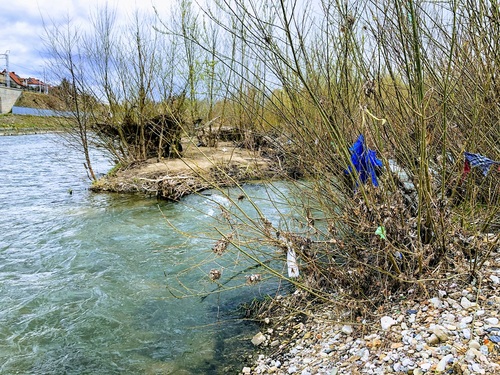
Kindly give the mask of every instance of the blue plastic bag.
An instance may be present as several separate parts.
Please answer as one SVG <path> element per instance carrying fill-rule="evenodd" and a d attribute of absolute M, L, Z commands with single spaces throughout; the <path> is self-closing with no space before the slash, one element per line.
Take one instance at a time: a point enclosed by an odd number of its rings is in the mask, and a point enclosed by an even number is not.
<path fill-rule="evenodd" d="M 362 183 L 365 184 L 369 177 L 371 177 L 372 184 L 377 187 L 378 186 L 377 173 L 383 166 L 382 161 L 376 157 L 376 151 L 367 148 L 365 144 L 365 140 L 363 135 L 360 135 L 357 140 L 350 149 L 352 163 L 357 172 Z M 352 172 L 352 168 L 350 165 L 346 173 L 349 174 Z"/>

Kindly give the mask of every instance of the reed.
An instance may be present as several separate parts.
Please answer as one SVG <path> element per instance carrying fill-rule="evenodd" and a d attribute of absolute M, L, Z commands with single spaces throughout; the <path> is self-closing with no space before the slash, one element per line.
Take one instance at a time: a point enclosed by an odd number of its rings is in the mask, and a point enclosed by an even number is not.
<path fill-rule="evenodd" d="M 276 173 L 292 187 L 284 194 L 271 188 L 269 202 L 251 201 L 241 186 L 244 203 L 216 185 L 231 207 L 220 205 L 221 215 L 213 241 L 226 244 L 218 256 L 232 255 L 236 262 L 243 257 L 260 265 L 263 277 L 253 277 L 252 285 L 269 276 L 284 280 L 298 289 L 301 297 L 352 306 L 362 310 L 411 291 L 425 291 L 446 279 L 469 281 L 478 277 L 491 252 L 498 246 L 500 219 L 500 176 L 495 166 L 484 176 L 478 168 L 464 169 L 464 152 L 476 153 L 500 161 L 500 76 L 500 10 L 496 1 L 447 0 L 438 2 L 424 1 L 355 0 L 351 1 L 216 0 L 197 11 L 190 0 L 179 0 L 171 18 L 156 14 L 153 33 L 136 16 L 135 47 L 121 48 L 126 42 L 106 23 L 95 22 L 98 42 L 86 45 L 112 46 L 108 53 L 91 53 L 94 77 L 87 86 L 81 81 L 83 93 L 91 91 L 107 104 L 118 129 L 124 113 L 132 111 L 139 124 L 160 111 L 171 98 L 183 98 L 177 114 L 184 134 L 193 137 L 194 123 L 206 124 L 212 130 L 227 126 L 236 127 L 243 136 L 242 145 L 276 160 Z M 373 150 L 382 162 L 375 177 L 358 174 L 351 148 L 361 134 L 366 148 Z M 138 73 L 136 85 L 119 85 L 108 77 L 123 77 L 129 59 Z M 215 177 L 237 186 L 239 182 L 229 169 L 214 164 L 212 171 Z M 223 285 L 227 274 L 207 271 L 206 278 Z M 264 215 L 261 204 L 276 205 L 276 216 Z M 276 199 L 295 209 L 282 210 Z M 121 62 L 113 72 L 111 61 Z M 135 149 L 145 147 L 144 140 Z M 110 16 L 102 12 L 101 20 Z"/>
<path fill-rule="evenodd" d="M 290 179 L 297 186 L 296 195 L 283 198 L 298 208 L 293 218 L 287 217 L 276 223 L 264 217 L 249 222 L 243 213 L 232 212 L 228 221 L 253 227 L 251 233 L 267 247 L 278 249 L 268 257 L 281 259 L 284 265 L 291 249 L 295 252 L 301 276 L 296 278 L 267 269 L 271 274 L 284 278 L 312 297 L 327 301 L 347 301 L 361 309 L 415 290 L 424 292 L 444 280 L 469 281 L 478 277 L 481 267 L 498 242 L 500 195 L 499 174 L 494 168 L 484 177 L 475 167 L 470 175 L 464 175 L 464 150 L 478 153 L 500 161 L 499 137 L 500 89 L 498 82 L 498 29 L 500 22 L 498 6 L 494 2 L 446 1 L 437 3 L 409 1 L 401 2 L 359 0 L 347 4 L 324 0 L 318 8 L 311 3 L 275 1 L 250 2 L 238 1 L 220 1 L 218 15 L 225 11 L 228 18 L 210 18 L 240 45 L 251 65 L 239 65 L 231 73 L 261 94 L 260 109 L 250 95 L 230 102 L 229 107 L 254 116 L 247 121 L 235 124 L 258 133 L 271 133 L 288 141 L 280 158 L 283 165 L 290 165 L 308 184 Z M 383 164 L 378 187 L 363 182 L 357 173 L 346 174 L 346 170 L 354 168 L 350 148 L 360 134 L 364 135 L 367 147 L 376 151 Z M 251 239 L 237 236 L 231 238 L 234 250 L 250 257 L 261 254 L 262 247 L 241 247 Z M 237 56 L 220 54 L 218 58 L 228 67 Z M 294 220 L 293 228 L 279 224 Z M 241 28 L 247 31 L 239 38 Z"/>

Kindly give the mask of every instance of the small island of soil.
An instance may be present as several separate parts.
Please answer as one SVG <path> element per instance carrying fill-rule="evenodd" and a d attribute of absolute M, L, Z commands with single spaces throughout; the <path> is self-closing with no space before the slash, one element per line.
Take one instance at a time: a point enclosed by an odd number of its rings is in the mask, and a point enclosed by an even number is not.
<path fill-rule="evenodd" d="M 91 190 L 124 193 L 140 193 L 145 194 L 163 199 L 176 201 L 188 194 L 215 187 L 233 186 L 243 182 L 274 178 L 281 174 L 276 165 L 271 159 L 265 157 L 258 151 L 238 147 L 232 142 L 219 142 L 217 147 L 199 147 L 188 141 L 183 141 L 183 152 L 181 158 L 167 158 L 159 160 L 155 158 L 139 163 L 133 163 L 125 167 L 118 168 L 104 176 L 92 185 Z"/>

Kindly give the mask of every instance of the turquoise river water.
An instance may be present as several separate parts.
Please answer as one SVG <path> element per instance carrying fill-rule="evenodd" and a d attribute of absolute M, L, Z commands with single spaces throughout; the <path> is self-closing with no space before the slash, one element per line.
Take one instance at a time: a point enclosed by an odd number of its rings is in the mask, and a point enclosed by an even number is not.
<path fill-rule="evenodd" d="M 275 287 L 269 283 L 258 286 L 236 288 L 227 293 L 204 294 L 214 290 L 214 285 L 206 276 L 211 268 L 225 269 L 223 276 L 234 274 L 234 284 L 244 284 L 238 276 L 248 265 L 242 260 L 231 258 L 228 264 L 222 264 L 224 257 L 216 257 L 211 251 L 215 238 L 216 216 L 220 213 L 219 204 L 225 204 L 225 198 L 213 192 L 190 196 L 179 203 L 168 203 L 135 196 L 91 193 L 80 153 L 63 145 L 56 134 L 0 137 L 0 374 L 212 374 L 235 373 L 243 367 L 243 359 L 251 349 L 250 338 L 259 330 L 255 325 L 239 318 L 235 311 L 239 304 L 261 296 Z M 250 186 L 246 192 L 256 198 L 269 199 L 269 191 L 261 186 Z M 110 167 L 105 157 L 96 152 L 94 168 L 104 174 Z M 277 206 L 269 206 L 268 213 L 271 217 Z"/>

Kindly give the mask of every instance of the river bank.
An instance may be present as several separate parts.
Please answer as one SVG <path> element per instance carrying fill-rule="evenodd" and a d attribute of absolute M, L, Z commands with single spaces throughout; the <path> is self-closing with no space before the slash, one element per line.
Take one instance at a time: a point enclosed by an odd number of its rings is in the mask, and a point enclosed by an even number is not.
<path fill-rule="evenodd" d="M 36 128 L 4 128 L 0 129 L 0 136 L 13 136 L 26 135 L 45 134 L 61 132 L 61 130 L 54 129 Z"/>
<path fill-rule="evenodd" d="M 182 158 L 157 160 L 156 158 L 124 167 L 120 167 L 98 180 L 91 187 L 91 191 L 99 192 L 138 193 L 157 197 L 163 199 L 176 201 L 185 196 L 205 189 L 232 186 L 245 182 L 276 178 L 280 174 L 272 160 L 261 156 L 259 152 L 237 147 L 231 142 L 220 142 L 217 147 L 199 147 L 186 140 L 183 144 L 184 150 Z"/>
<path fill-rule="evenodd" d="M 406 374 L 419 375 L 432 373 L 463 374 L 500 374 L 500 326 L 499 322 L 500 300 L 498 289 L 500 285 L 500 249 L 497 245 L 479 278 L 470 282 L 465 273 L 449 272 L 427 295 L 415 296 L 410 292 L 406 295 L 394 296 L 394 300 L 378 308 L 371 317 L 352 317 L 352 312 L 333 303 L 329 305 L 311 306 L 300 316 L 292 314 L 298 295 L 276 299 L 273 303 L 275 311 L 281 311 L 281 317 L 275 315 L 264 318 L 261 332 L 253 338 L 260 351 L 255 358 L 242 368 L 241 374 L 326 374 L 330 375 L 343 374 L 347 375 L 362 374 Z M 480 240 L 498 241 L 497 237 L 491 236 Z"/>
<path fill-rule="evenodd" d="M 500 273 L 500 254 L 497 246 L 479 279 L 471 282 L 467 278 L 466 267 L 441 276 L 444 280 L 426 295 L 407 294 L 396 296 L 385 305 L 379 307 L 372 317 L 354 317 L 350 311 L 335 305 L 306 305 L 299 294 L 276 298 L 274 314 L 263 318 L 262 330 L 252 338 L 260 353 L 247 359 L 240 372 L 248 374 L 384 374 L 388 373 L 405 374 L 445 373 L 466 374 L 499 374 L 498 340 L 500 329 L 499 320 L 500 300 L 497 295 Z M 187 145 L 183 159 L 176 159 L 157 161 L 153 159 L 110 174 L 98 182 L 100 191 L 136 192 L 153 195 L 166 194 L 161 190 L 165 186 L 172 187 L 170 199 L 176 200 L 185 194 L 211 187 L 221 181 L 229 183 L 280 176 L 272 162 L 255 153 L 226 144 L 220 144 L 218 148 L 197 148 Z M 300 302 L 305 309 L 299 314 L 292 313 Z M 499 241 L 487 236 L 480 241 Z"/>
<path fill-rule="evenodd" d="M 49 133 L 63 130 L 64 126 L 60 118 L 50 117 L 32 116 L 22 115 L 4 114 L 0 116 L 0 135 L 19 135 L 36 134 Z"/>

